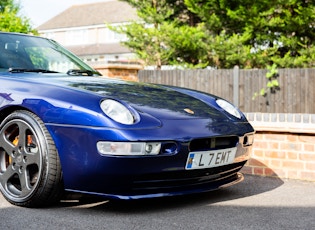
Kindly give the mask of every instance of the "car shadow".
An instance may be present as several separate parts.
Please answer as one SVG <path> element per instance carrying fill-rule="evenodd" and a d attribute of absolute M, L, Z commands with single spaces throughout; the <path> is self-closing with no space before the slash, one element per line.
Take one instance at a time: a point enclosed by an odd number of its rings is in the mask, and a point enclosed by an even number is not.
<path fill-rule="evenodd" d="M 267 177 L 245 174 L 245 180 L 240 183 L 230 187 L 205 193 L 181 196 L 156 198 L 150 199 L 128 200 L 109 200 L 98 197 L 73 194 L 62 200 L 56 205 L 60 208 L 84 208 L 111 212 L 128 213 L 134 213 L 153 212 L 180 208 L 184 208 L 188 206 L 191 208 L 203 205 L 209 205 L 221 202 L 233 200 L 256 195 L 273 190 L 284 184 L 283 180 L 281 180 L 274 172 L 272 177 Z"/>

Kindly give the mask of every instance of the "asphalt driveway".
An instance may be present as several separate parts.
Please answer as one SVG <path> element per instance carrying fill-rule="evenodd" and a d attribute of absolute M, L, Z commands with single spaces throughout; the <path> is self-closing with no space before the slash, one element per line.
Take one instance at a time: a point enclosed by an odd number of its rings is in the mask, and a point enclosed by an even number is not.
<path fill-rule="evenodd" d="M 52 207 L 39 209 L 29 209 L 12 206 L 0 195 L 0 213 L 1 229 L 43 229 L 47 230 L 52 229 L 124 229 L 128 230 L 137 229 L 167 230 L 176 229 L 190 229 L 194 230 L 205 229 L 261 229 L 265 230 L 272 229 L 315 229 L 315 183 L 291 180 L 282 180 L 278 178 L 268 178 L 246 175 L 245 181 L 237 185 L 221 190 L 200 195 L 172 198 L 135 201 L 123 201 L 117 202 L 84 197 L 80 199 L 69 198 Z"/>

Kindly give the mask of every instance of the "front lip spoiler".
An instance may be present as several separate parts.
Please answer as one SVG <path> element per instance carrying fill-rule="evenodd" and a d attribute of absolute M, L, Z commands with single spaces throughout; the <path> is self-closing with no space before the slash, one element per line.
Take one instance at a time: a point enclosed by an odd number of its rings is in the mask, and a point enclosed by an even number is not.
<path fill-rule="evenodd" d="M 192 194 L 203 193 L 217 190 L 219 189 L 223 189 L 234 185 L 243 181 L 244 177 L 242 173 L 238 172 L 236 174 L 236 179 L 231 182 L 226 183 L 216 188 L 204 189 L 197 189 L 193 190 L 176 192 L 172 193 L 157 193 L 153 194 L 137 195 L 133 195 L 127 196 L 129 195 L 123 195 L 107 194 L 91 192 L 76 190 L 69 189 L 65 189 L 67 192 L 82 193 L 86 194 L 99 196 L 104 197 L 108 199 L 132 200 L 144 199 L 149 198 L 157 198 L 175 196 L 187 195 Z"/>
<path fill-rule="evenodd" d="M 221 189 L 229 187 L 239 183 L 243 181 L 244 180 L 244 176 L 243 174 L 238 172 L 237 175 L 237 179 L 229 183 L 223 185 L 218 188 Z"/>

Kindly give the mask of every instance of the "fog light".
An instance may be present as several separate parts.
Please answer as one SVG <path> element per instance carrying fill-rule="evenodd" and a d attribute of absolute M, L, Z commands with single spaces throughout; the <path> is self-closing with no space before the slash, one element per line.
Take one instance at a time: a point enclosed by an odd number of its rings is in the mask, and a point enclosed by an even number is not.
<path fill-rule="evenodd" d="M 146 154 L 153 154 L 155 155 L 159 153 L 161 146 L 161 144 L 159 143 L 146 143 L 145 150 Z"/>
<path fill-rule="evenodd" d="M 159 154 L 161 146 L 161 143 L 155 142 L 147 142 L 149 143 L 141 142 L 111 142 L 101 141 L 97 143 L 97 149 L 101 155 L 118 155 L 122 156 L 139 155 L 155 155 Z"/>

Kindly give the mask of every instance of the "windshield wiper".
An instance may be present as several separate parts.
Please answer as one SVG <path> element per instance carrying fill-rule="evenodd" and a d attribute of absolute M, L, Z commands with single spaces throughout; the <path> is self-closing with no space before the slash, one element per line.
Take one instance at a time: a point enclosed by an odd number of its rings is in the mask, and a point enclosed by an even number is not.
<path fill-rule="evenodd" d="M 18 68 L 9 68 L 8 71 L 12 73 L 21 73 L 28 72 L 43 73 L 58 73 L 57 71 L 53 71 L 45 69 L 34 69 Z"/>
<path fill-rule="evenodd" d="M 67 71 L 67 74 L 71 76 L 93 76 L 93 72 L 89 70 L 72 69 L 71 69 Z"/>

